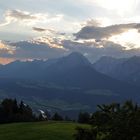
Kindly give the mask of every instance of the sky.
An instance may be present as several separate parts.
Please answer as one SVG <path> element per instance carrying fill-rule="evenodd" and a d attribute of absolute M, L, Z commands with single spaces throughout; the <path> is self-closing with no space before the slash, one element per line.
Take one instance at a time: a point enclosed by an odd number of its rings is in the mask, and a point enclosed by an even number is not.
<path fill-rule="evenodd" d="M 84 55 L 92 62 L 98 59 L 103 56 L 124 57 L 129 57 L 135 55 L 140 55 L 140 0 L 9 0 L 1 0 L 0 3 L 0 63 L 5 64 L 18 59 L 19 60 L 47 59 L 60 57 L 70 53 L 74 51 L 78 51 Z"/>

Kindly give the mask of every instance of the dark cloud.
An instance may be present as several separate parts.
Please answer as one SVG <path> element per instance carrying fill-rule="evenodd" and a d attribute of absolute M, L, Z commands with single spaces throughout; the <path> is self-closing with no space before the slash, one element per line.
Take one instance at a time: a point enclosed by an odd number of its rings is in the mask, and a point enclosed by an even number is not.
<path fill-rule="evenodd" d="M 140 24 L 134 23 L 130 23 L 132 24 L 125 24 L 113 25 L 105 27 L 90 26 L 86 26 L 81 29 L 78 33 L 74 34 L 76 37 L 76 39 L 98 39 L 96 40 L 101 39 L 107 38 L 106 39 L 115 35 L 117 35 L 127 31 L 131 29 L 138 29 L 140 28 Z"/>
<path fill-rule="evenodd" d="M 60 33 L 52 29 L 43 28 L 37 27 L 32 27 L 32 30 L 38 32 L 44 32 L 56 35 L 65 35 L 65 33 Z"/>
<path fill-rule="evenodd" d="M 19 59 L 42 59 L 55 58 L 61 56 L 65 53 L 65 50 L 60 48 L 57 48 L 50 46 L 52 44 L 43 43 L 32 41 L 33 42 L 29 41 L 19 41 L 21 42 L 11 43 L 9 44 L 12 46 L 16 46 L 16 51 L 12 56 L 12 58 Z"/>
<path fill-rule="evenodd" d="M 46 30 L 47 29 L 36 27 L 31 28 L 35 31 L 40 32 L 45 32 Z"/>
<path fill-rule="evenodd" d="M 126 50 L 125 47 L 122 46 L 118 44 L 114 43 L 110 41 L 102 40 L 97 42 L 95 41 L 86 42 L 86 41 L 81 43 L 79 42 L 68 40 L 63 40 L 61 46 L 62 44 L 63 48 L 58 48 L 50 46 L 53 45 L 60 45 L 57 41 L 55 42 L 54 40 L 53 44 L 47 43 L 43 43 L 32 41 L 34 42 L 28 41 L 22 41 L 14 43 L 9 43 L 10 46 L 14 46 L 16 47 L 14 51 L 14 53 L 9 53 L 8 50 L 2 50 L 0 54 L 2 58 L 3 57 L 6 58 L 21 59 L 25 60 L 26 59 L 46 59 L 57 58 L 63 56 L 72 52 L 79 52 L 86 56 L 91 62 L 94 62 L 103 56 L 110 56 L 119 58 L 122 57 L 130 57 L 134 55 L 136 55 L 140 56 L 140 49 L 136 49 Z"/>
<path fill-rule="evenodd" d="M 118 58 L 129 57 L 136 55 L 140 56 L 140 49 L 136 49 L 126 50 L 125 47 L 110 41 L 103 40 L 98 42 L 82 42 L 84 43 L 74 42 L 69 40 L 65 40 L 63 43 L 63 46 L 68 49 L 69 49 L 70 52 L 74 52 L 73 51 L 79 52 L 86 56 L 91 62 L 94 62 L 103 56 L 110 56 Z"/>

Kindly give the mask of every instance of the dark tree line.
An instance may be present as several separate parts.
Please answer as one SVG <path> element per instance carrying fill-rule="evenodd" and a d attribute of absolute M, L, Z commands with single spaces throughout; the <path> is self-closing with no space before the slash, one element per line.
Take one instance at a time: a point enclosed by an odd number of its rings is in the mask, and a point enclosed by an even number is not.
<path fill-rule="evenodd" d="M 36 116 L 33 114 L 32 110 L 29 106 L 24 104 L 22 100 L 19 104 L 18 104 L 16 99 L 12 100 L 14 99 L 5 99 L 1 102 L 0 107 L 0 123 L 18 122 L 24 122 L 33 121 L 37 120 Z"/>
<path fill-rule="evenodd" d="M 121 105 L 122 104 L 115 103 L 108 105 L 98 105 L 99 110 L 92 114 L 92 115 L 89 119 L 88 123 L 92 124 L 92 127 L 88 129 L 81 128 L 77 128 L 77 132 L 75 135 L 75 139 L 78 140 L 140 140 L 140 107 L 136 104 L 135 104 L 131 101 L 126 101 L 125 103 Z"/>
<path fill-rule="evenodd" d="M 30 106 L 23 103 L 25 102 L 21 101 L 19 104 L 16 99 L 4 99 L 0 104 L 0 123 L 4 123 L 19 122 L 24 122 L 41 121 L 46 121 L 50 120 L 59 121 L 70 121 L 69 117 L 66 116 L 64 119 L 59 113 L 54 113 L 51 117 L 51 114 L 47 111 L 43 113 L 40 112 L 39 114 L 35 113 L 34 114 Z"/>

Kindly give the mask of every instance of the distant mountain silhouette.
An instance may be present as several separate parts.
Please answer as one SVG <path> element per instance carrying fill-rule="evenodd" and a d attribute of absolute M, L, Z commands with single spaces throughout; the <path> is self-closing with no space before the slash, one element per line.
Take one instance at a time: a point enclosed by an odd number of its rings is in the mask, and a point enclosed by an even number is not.
<path fill-rule="evenodd" d="M 33 103 L 36 98 L 36 102 L 46 103 L 46 100 L 59 100 L 67 103 L 74 104 L 81 104 L 81 108 L 83 108 L 82 105 L 86 105 L 93 109 L 98 104 L 110 102 L 115 101 L 121 101 L 125 99 L 130 99 L 139 100 L 139 94 L 140 88 L 134 85 L 129 84 L 106 75 L 101 73 L 94 69 L 92 64 L 82 55 L 80 53 L 74 52 L 67 56 L 61 58 L 55 59 L 51 59 L 46 61 L 40 60 L 35 60 L 31 62 L 24 62 L 16 61 L 9 64 L 5 65 L 0 68 L 0 91 L 4 97 L 6 94 L 8 97 L 12 97 L 23 98 Z M 113 60 L 112 62 L 118 60 Z M 120 60 L 123 61 L 125 60 Z"/>
<path fill-rule="evenodd" d="M 0 68 L 4 67 L 2 66 L 4 65 L 0 64 Z"/>
<path fill-rule="evenodd" d="M 82 88 L 94 89 L 92 88 L 99 89 L 116 89 L 122 86 L 122 82 L 119 81 L 109 77 L 96 71 L 92 66 L 90 62 L 81 54 L 77 52 L 74 52 L 69 55 L 64 57 L 52 60 L 45 61 L 41 60 L 37 60 L 30 62 L 24 62 L 16 61 L 11 63 L 4 66 L 0 69 L 0 77 L 10 78 L 14 78 L 36 80 L 42 80 L 48 82 L 52 82 L 58 85 L 71 87 L 72 86 Z"/>
<path fill-rule="evenodd" d="M 134 57 L 122 59 L 111 58 L 105 57 L 102 58 L 94 64 L 93 65 L 94 68 L 98 71 L 114 78 L 128 82 L 139 85 L 140 86 L 140 57 L 136 56 L 134 56 Z"/>

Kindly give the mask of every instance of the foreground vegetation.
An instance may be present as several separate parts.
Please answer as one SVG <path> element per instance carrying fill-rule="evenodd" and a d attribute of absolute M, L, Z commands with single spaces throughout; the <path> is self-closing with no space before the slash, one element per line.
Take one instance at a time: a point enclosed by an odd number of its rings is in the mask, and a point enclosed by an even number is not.
<path fill-rule="evenodd" d="M 0 104 L 0 124 L 6 123 L 19 122 L 27 122 L 44 121 L 48 120 L 63 121 L 64 119 L 60 114 L 57 113 L 57 112 L 53 114 L 53 116 L 51 116 L 51 114 L 47 111 L 38 110 L 39 113 L 35 113 L 35 111 L 33 114 L 32 108 L 28 105 L 26 105 L 22 100 L 19 104 L 16 99 L 4 99 Z M 69 117 L 66 116 L 65 118 L 66 121 L 70 121 Z"/>
<path fill-rule="evenodd" d="M 90 127 L 88 125 L 84 125 L 75 123 L 65 122 L 30 122 L 26 123 L 21 123 L 5 124 L 1 124 L 0 127 L 0 140 L 74 140 L 74 138 L 73 136 L 76 131 L 75 129 L 78 127 L 86 128 Z"/>
<path fill-rule="evenodd" d="M 12 100 L 14 99 L 4 99 L 0 104 L 0 123 L 4 123 L 19 122 L 27 122 L 36 121 L 40 119 L 38 118 L 34 115 L 32 110 L 31 107 L 23 103 L 23 101 L 22 101 L 19 103 L 18 104 L 16 99 Z"/>
<path fill-rule="evenodd" d="M 77 121 L 80 123 L 75 123 L 71 121 L 71 119 L 67 117 L 63 118 L 60 114 L 56 113 L 52 116 L 48 112 L 44 113 L 40 113 L 39 115 L 33 114 L 32 109 L 27 105 L 22 102 L 19 103 L 15 100 L 10 99 L 6 99 L 1 102 L 0 107 L 0 140 L 140 140 L 140 105 L 136 104 L 131 101 L 126 101 L 124 104 L 114 103 L 107 105 L 98 105 L 98 110 L 90 115 L 88 112 L 81 112 Z M 1 124 L 3 123 L 10 123 L 12 124 Z M 23 122 L 21 123 L 13 123 L 14 122 Z"/>
<path fill-rule="evenodd" d="M 98 106 L 99 110 L 92 114 L 93 115 L 89 118 L 87 114 L 84 114 L 80 115 L 80 121 L 81 119 L 83 123 L 84 122 L 82 118 L 86 118 L 87 123 L 93 124 L 91 129 L 81 128 L 77 128 L 77 134 L 75 135 L 75 139 L 78 140 L 140 140 L 140 106 L 139 106 L 131 101 L 127 101 L 123 104 L 115 103 L 108 105 L 100 105 Z"/>

